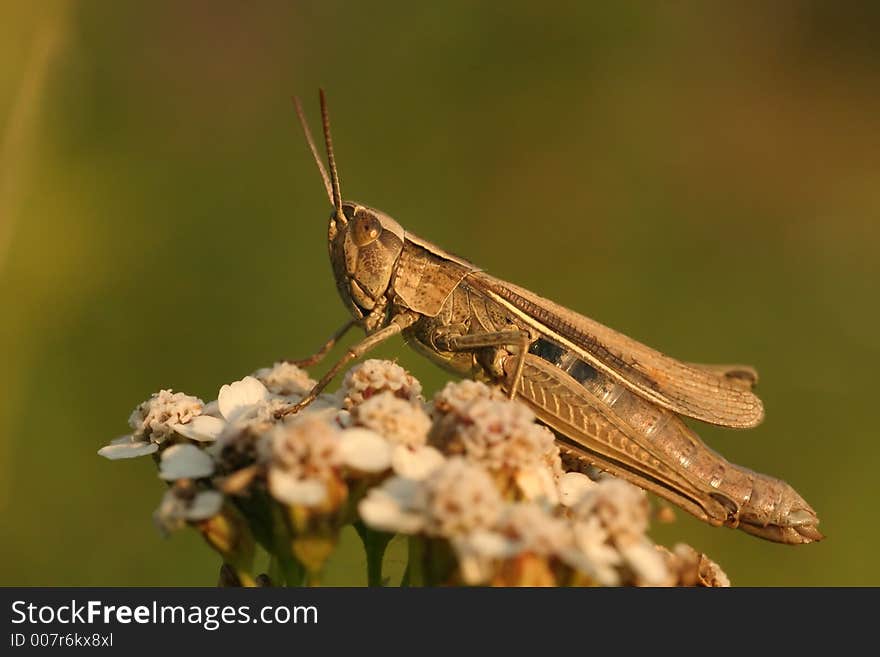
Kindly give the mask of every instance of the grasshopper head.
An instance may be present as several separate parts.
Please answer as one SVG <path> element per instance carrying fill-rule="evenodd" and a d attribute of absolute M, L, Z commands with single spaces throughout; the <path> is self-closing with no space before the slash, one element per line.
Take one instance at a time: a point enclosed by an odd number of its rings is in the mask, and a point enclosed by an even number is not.
<path fill-rule="evenodd" d="M 400 254 L 404 244 L 404 231 L 396 221 L 384 213 L 353 202 L 346 201 L 341 204 L 342 221 L 335 210 L 330 218 L 328 233 L 330 257 L 338 289 L 344 303 L 357 319 L 364 319 L 380 302 L 387 292 Z"/>
<path fill-rule="evenodd" d="M 323 128 L 329 168 L 329 175 L 322 162 L 309 129 L 299 100 L 294 98 L 299 118 L 308 144 L 323 179 L 328 197 L 334 208 L 329 220 L 328 233 L 329 252 L 338 290 L 345 304 L 356 319 L 360 320 L 368 332 L 378 328 L 384 320 L 383 313 L 370 314 L 376 309 L 385 309 L 384 297 L 388 291 L 398 258 L 403 248 L 405 237 L 402 227 L 388 215 L 354 202 L 342 201 L 331 136 L 326 100 L 322 89 L 320 95 Z"/>

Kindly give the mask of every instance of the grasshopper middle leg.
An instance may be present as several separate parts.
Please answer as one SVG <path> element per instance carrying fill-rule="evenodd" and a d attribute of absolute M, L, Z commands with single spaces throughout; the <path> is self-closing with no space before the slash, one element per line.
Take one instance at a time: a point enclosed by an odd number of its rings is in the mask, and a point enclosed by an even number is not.
<path fill-rule="evenodd" d="M 314 365 L 322 361 L 329 352 L 344 335 L 356 324 L 355 320 L 350 320 L 335 332 L 317 352 L 306 358 L 298 360 L 287 359 L 285 362 L 304 368 Z"/>
<path fill-rule="evenodd" d="M 457 334 L 453 332 L 441 331 L 436 332 L 433 338 L 434 344 L 440 349 L 453 352 L 472 351 L 487 348 L 515 347 L 517 351 L 513 354 L 516 359 L 515 367 L 508 379 L 508 398 L 515 398 L 521 378 L 526 354 L 531 340 L 530 334 L 526 331 L 518 329 L 510 329 L 498 331 L 464 334 Z M 498 365 L 496 375 L 503 376 L 504 368 Z"/>

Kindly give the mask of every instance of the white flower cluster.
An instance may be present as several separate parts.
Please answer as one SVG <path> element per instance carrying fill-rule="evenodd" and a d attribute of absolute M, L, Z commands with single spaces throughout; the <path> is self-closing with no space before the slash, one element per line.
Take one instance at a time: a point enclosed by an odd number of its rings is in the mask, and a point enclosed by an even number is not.
<path fill-rule="evenodd" d="M 421 400 L 422 386 L 411 374 L 395 363 L 374 359 L 369 359 L 350 370 L 344 377 L 339 394 L 341 404 L 344 409 L 350 409 L 377 394 L 384 391 L 390 392 L 396 397 L 410 401 Z"/>
<path fill-rule="evenodd" d="M 199 488 L 194 484 L 193 479 L 212 476 L 214 469 L 214 462 L 207 453 L 191 444 L 175 444 L 164 450 L 161 455 L 159 477 L 173 483 L 165 494 L 154 517 L 160 530 L 166 533 L 183 527 L 186 522 L 205 520 L 214 516 L 221 510 L 224 495 L 215 490 Z"/>
<path fill-rule="evenodd" d="M 433 413 L 435 420 L 430 436 L 430 442 L 443 452 L 449 454 L 460 454 L 486 468 L 503 487 L 508 489 L 518 498 L 557 504 L 560 500 L 559 482 L 563 473 L 559 451 L 552 431 L 537 423 L 534 414 L 525 405 L 511 402 L 496 389 L 479 382 L 464 381 L 449 384 L 435 396 Z"/>
<path fill-rule="evenodd" d="M 271 368 L 261 368 L 252 375 L 258 380 L 273 394 L 285 396 L 297 396 L 302 397 L 312 389 L 316 383 L 304 370 L 291 363 L 283 361 L 275 363 Z"/>
<path fill-rule="evenodd" d="M 161 444 L 176 435 L 188 435 L 195 427 L 211 423 L 212 418 L 202 415 L 205 409 L 204 402 L 198 398 L 167 390 L 162 390 L 153 394 L 150 399 L 140 404 L 130 415 L 129 424 L 133 433 L 118 438 L 100 450 L 99 454 L 111 459 L 130 458 L 155 453 Z"/>
<path fill-rule="evenodd" d="M 512 564 L 539 559 L 545 571 L 544 583 L 555 581 L 554 570 L 569 569 L 572 582 L 579 576 L 589 583 L 610 586 L 625 584 L 656 586 L 676 584 L 677 579 L 667 566 L 664 556 L 645 535 L 648 513 L 647 500 L 643 492 L 625 482 L 610 479 L 596 483 L 572 472 L 565 476 L 569 485 L 582 491 L 570 509 L 526 501 L 520 502 L 505 500 L 486 470 L 457 456 L 450 458 L 427 479 L 418 482 L 394 476 L 370 491 L 359 507 L 361 517 L 368 525 L 383 531 L 425 535 L 449 540 L 459 560 L 462 582 L 472 585 L 506 581 L 505 569 Z M 576 485 L 570 484 L 575 477 L 584 479 Z M 590 509 L 602 511 L 601 515 L 592 515 Z M 613 515 L 614 508 L 622 511 L 620 516 Z"/>
<path fill-rule="evenodd" d="M 171 484 L 154 516 L 161 529 L 170 531 L 186 524 L 202 526 L 231 507 L 248 512 L 238 501 L 266 500 L 280 508 L 297 554 L 308 564 L 323 564 L 341 526 L 357 519 L 372 531 L 404 534 L 450 554 L 455 567 L 433 583 L 521 585 L 662 585 L 677 584 L 726 585 L 728 581 L 718 566 L 685 545 L 670 551 L 654 545 L 646 536 L 650 508 L 645 493 L 625 482 L 604 476 L 595 480 L 578 472 L 564 472 L 554 436 L 524 404 L 508 400 L 498 389 L 471 380 L 448 384 L 427 404 L 418 381 L 401 367 L 388 361 L 368 360 L 348 371 L 337 395 L 324 395 L 295 416 L 279 412 L 304 397 L 316 383 L 304 370 L 283 361 L 221 388 L 216 401 L 206 404 L 197 398 L 164 390 L 137 407 L 129 420 L 133 432 L 98 451 L 111 460 L 155 453 L 160 477 Z M 238 524 L 213 523 L 211 545 L 217 545 L 220 528 Z"/>

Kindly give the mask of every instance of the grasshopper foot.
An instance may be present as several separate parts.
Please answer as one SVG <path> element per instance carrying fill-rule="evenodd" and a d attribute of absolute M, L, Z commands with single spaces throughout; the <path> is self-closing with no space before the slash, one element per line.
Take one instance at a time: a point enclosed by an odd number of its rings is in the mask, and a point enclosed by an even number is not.
<path fill-rule="evenodd" d="M 288 416 L 296 414 L 310 404 L 314 400 L 307 397 L 299 402 L 290 405 L 284 408 L 277 410 L 274 415 L 276 419 L 281 419 Z"/>

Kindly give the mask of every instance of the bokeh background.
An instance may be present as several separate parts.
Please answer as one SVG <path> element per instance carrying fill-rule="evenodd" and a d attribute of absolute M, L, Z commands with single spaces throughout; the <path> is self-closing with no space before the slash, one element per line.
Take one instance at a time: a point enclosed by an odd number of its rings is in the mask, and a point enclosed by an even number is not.
<path fill-rule="evenodd" d="M 220 385 L 284 357 L 308 354 L 345 319 L 326 259 L 326 200 L 288 96 L 301 93 L 317 127 L 317 86 L 328 89 L 344 195 L 382 208 L 415 232 L 508 278 L 686 361 L 754 363 L 768 419 L 750 432 L 701 427 L 705 440 L 733 461 L 789 480 L 819 512 L 827 541 L 794 549 L 704 525 L 685 515 L 651 532 L 659 542 L 685 541 L 713 556 L 740 585 L 879 585 L 877 382 L 880 258 L 880 4 L 868 2 L 493 3 L 199 2 L 169 0 L 147 3 L 3 2 L 0 11 L 0 539 L 0 585 L 212 585 L 219 562 L 193 532 L 162 540 L 149 519 L 163 490 L 148 459 L 111 463 L 96 456 L 96 448 L 124 431 L 131 408 L 163 386 L 213 400 Z M 433 392 L 447 377 L 396 342 L 379 353 L 400 360 Z M 331 583 L 362 582 L 358 554 L 351 550 L 334 571 Z"/>

